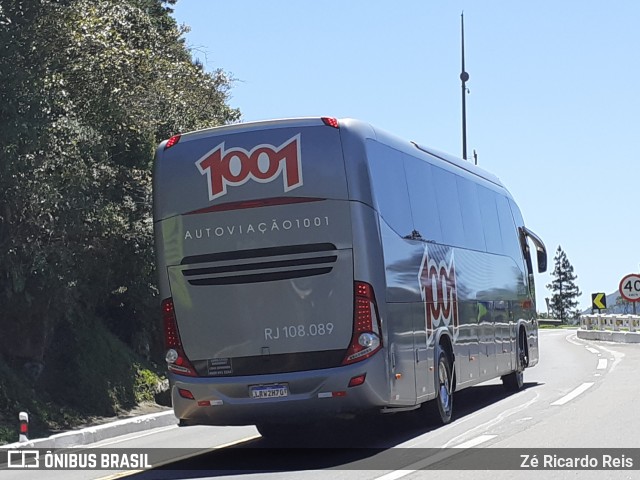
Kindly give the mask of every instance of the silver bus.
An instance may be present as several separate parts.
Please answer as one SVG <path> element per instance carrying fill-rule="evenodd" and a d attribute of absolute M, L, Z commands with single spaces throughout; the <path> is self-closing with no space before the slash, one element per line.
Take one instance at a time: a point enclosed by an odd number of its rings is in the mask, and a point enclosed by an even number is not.
<path fill-rule="evenodd" d="M 425 407 L 442 423 L 451 422 L 454 392 L 500 376 L 506 388 L 516 390 L 523 387 L 523 370 L 538 363 L 538 338 L 530 244 L 536 252 L 538 271 L 545 271 L 547 255 L 542 241 L 526 227 L 513 198 L 496 177 L 471 164 L 435 150 L 400 139 L 357 120 L 325 117 L 266 121 L 225 126 L 175 136 L 159 145 L 154 166 L 154 224 L 167 360 L 175 414 L 182 425 L 256 425 L 262 434 L 270 435 L 307 421 L 372 412 L 392 413 Z"/>

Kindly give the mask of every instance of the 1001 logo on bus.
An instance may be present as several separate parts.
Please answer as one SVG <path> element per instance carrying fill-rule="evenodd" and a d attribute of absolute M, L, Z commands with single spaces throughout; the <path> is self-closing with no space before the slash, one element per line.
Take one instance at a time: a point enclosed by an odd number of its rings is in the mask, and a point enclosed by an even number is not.
<path fill-rule="evenodd" d="M 418 275 L 422 299 L 425 304 L 425 322 L 427 333 L 427 343 L 431 342 L 434 331 L 443 326 L 452 330 L 453 340 L 457 339 L 459 329 L 458 306 L 455 265 L 453 251 L 451 251 L 450 261 L 448 263 L 443 260 L 437 261 L 428 255 L 428 248 L 425 249 L 420 270 Z"/>
<path fill-rule="evenodd" d="M 237 186 L 242 185 L 251 179 L 260 183 L 268 183 L 278 178 L 283 172 L 284 192 L 290 191 L 303 185 L 300 148 L 300 133 L 277 147 L 269 144 L 260 144 L 248 151 L 238 146 L 225 151 L 223 142 L 200 158 L 195 164 L 202 175 L 208 175 L 209 199 L 213 200 L 227 194 L 227 186 Z"/>

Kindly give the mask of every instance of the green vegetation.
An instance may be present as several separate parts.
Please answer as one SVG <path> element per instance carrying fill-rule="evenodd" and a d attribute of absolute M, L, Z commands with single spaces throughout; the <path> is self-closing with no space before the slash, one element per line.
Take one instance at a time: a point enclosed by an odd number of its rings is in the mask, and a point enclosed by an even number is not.
<path fill-rule="evenodd" d="M 156 144 L 173 134 L 238 121 L 240 113 L 227 105 L 231 79 L 222 69 L 206 73 L 199 62 L 193 62 L 183 38 L 184 31 L 170 15 L 174 0 L 4 0 L 0 6 L 0 127 L 4 135 L 0 148 L 0 300 L 3 306 L 0 330 L 0 442 L 15 440 L 17 411 L 30 412 L 32 433 L 71 427 L 90 415 L 109 415 L 151 398 L 157 384 L 155 364 L 162 365 L 161 337 L 152 245 L 151 198 L 151 167 Z"/>
<path fill-rule="evenodd" d="M 150 402 L 155 400 L 156 395 L 161 391 L 165 378 L 154 371 L 143 367 L 140 365 L 135 365 L 135 370 L 136 374 L 134 387 L 135 403 Z"/>
<path fill-rule="evenodd" d="M 102 322 L 95 320 L 83 326 L 59 325 L 54 340 L 56 347 L 51 349 L 46 366 L 37 378 L 20 361 L 0 362 L 0 443 L 17 441 L 18 412 L 25 411 L 30 414 L 30 436 L 34 438 L 78 426 L 96 416 L 110 417 L 130 408 L 143 401 L 152 401 L 162 381 L 163 368 L 148 362 L 141 363 L 139 357 L 126 345 L 106 329 Z"/>
<path fill-rule="evenodd" d="M 581 294 L 581 292 L 576 284 L 577 276 L 565 253 L 559 245 L 554 258 L 555 268 L 551 274 L 553 278 L 551 283 L 546 287 L 552 291 L 552 295 L 549 305 L 551 317 L 559 319 L 564 325 L 570 319 L 574 319 L 578 317 L 580 313 L 577 307 L 578 303 L 577 299 Z"/>

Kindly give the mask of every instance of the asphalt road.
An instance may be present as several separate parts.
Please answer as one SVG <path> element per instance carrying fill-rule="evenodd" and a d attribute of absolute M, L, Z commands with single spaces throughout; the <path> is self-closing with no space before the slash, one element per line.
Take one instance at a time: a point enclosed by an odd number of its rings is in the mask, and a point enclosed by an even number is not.
<path fill-rule="evenodd" d="M 541 362 L 525 372 L 525 389 L 515 394 L 506 394 L 499 379 L 456 393 L 454 399 L 454 422 L 444 427 L 429 425 L 424 416 L 416 413 L 360 419 L 356 422 L 329 425 L 327 436 L 311 431 L 290 442 L 264 440 L 253 427 L 169 427 L 102 442 L 93 447 L 139 449 L 160 447 L 188 449 L 171 453 L 190 457 L 144 472 L 73 471 L 1 472 L 0 478 L 41 478 L 67 480 L 129 477 L 133 480 L 231 478 L 246 480 L 262 478 L 315 480 L 326 479 L 388 480 L 425 478 L 466 479 L 592 478 L 603 479 L 640 478 L 638 470 L 589 470 L 561 469 L 542 471 L 520 468 L 521 455 L 537 447 L 563 458 L 569 448 L 605 450 L 580 450 L 572 453 L 602 457 L 603 453 L 612 455 L 612 462 L 622 453 L 613 449 L 640 448 L 640 416 L 638 412 L 639 393 L 637 367 L 640 363 L 640 345 L 588 342 L 576 338 L 574 330 L 540 330 Z M 512 463 L 515 456 L 518 465 L 512 470 L 498 470 Z M 425 471 L 429 466 L 438 467 L 439 471 Z M 634 468 L 640 468 L 640 459 L 636 458 Z M 473 472 L 456 468 L 473 468 Z"/>

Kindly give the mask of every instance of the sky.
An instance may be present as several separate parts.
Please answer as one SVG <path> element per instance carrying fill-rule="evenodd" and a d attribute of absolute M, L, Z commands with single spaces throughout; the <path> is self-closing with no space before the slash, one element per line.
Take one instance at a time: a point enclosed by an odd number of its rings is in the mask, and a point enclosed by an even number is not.
<path fill-rule="evenodd" d="M 538 310 L 544 312 L 555 252 L 560 244 L 574 268 L 581 294 L 579 308 L 590 308 L 592 292 L 616 292 L 622 277 L 640 270 L 640 223 L 638 219 L 639 141 L 640 82 L 640 2 L 633 0 L 600 1 L 592 0 L 539 0 L 535 2 L 486 0 L 321 0 L 179 0 L 174 7 L 174 18 L 191 29 L 184 37 L 194 57 L 203 62 L 207 70 L 223 69 L 234 78 L 229 104 L 240 109 L 243 121 L 306 116 L 355 117 L 401 137 L 462 157 L 461 135 L 460 20 L 464 10 L 467 83 L 467 143 L 469 153 L 477 151 L 479 166 L 497 175 L 513 195 L 521 209 L 527 226 L 544 240 L 549 254 L 549 272 L 536 276 Z"/>

